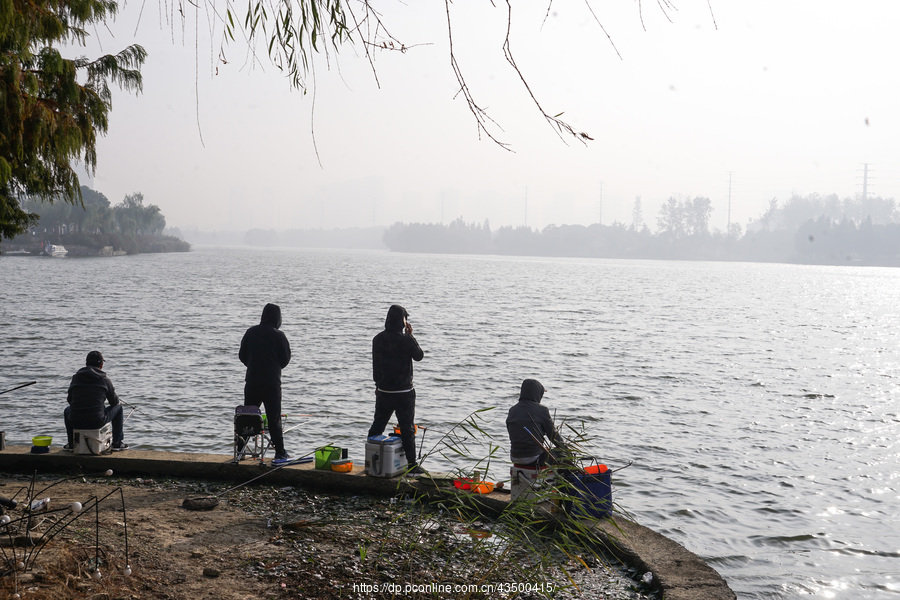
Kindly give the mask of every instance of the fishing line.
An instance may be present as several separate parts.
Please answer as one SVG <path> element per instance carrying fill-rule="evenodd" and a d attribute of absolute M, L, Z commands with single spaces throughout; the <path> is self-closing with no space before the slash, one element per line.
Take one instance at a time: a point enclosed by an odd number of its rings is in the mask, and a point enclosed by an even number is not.
<path fill-rule="evenodd" d="M 171 427 L 163 424 L 152 417 L 147 413 L 138 407 L 129 403 L 125 402 L 120 399 L 121 404 L 128 407 L 132 409 L 132 412 L 137 411 L 159 426 L 167 430 L 171 429 Z M 132 415 L 129 413 L 129 417 Z"/>

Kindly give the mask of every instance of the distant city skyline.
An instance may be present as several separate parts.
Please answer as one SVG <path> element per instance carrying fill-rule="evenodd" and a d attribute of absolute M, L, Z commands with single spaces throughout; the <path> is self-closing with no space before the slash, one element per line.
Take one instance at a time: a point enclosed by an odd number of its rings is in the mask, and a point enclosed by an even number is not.
<path fill-rule="evenodd" d="M 505 11 L 481 5 L 451 6 L 456 56 L 474 96 L 502 128 L 496 134 L 513 149 L 511 153 L 480 137 L 450 71 L 443 5 L 385 6 L 383 15 L 397 37 L 417 46 L 404 53 L 375 54 L 380 90 L 366 60 L 349 49 L 316 64 L 315 83 L 306 96 L 290 88 L 287 79 L 268 63 L 249 64 L 239 44 L 225 46 L 226 63 L 219 60 L 220 31 L 200 21 L 200 43 L 194 46 L 192 19 L 183 34 L 148 6 L 138 24 L 139 5 L 126 5 L 113 29 L 115 39 L 102 32 L 102 51 L 111 52 L 136 41 L 149 49 L 143 93 L 135 98 L 115 89 L 109 134 L 98 142 L 98 170 L 91 185 L 116 204 L 128 193 L 143 192 L 146 202 L 159 205 L 171 226 L 216 230 L 277 229 L 386 225 L 396 222 L 490 222 L 493 227 L 527 225 L 539 229 L 551 224 L 631 223 L 634 199 L 641 197 L 645 223 L 653 229 L 659 208 L 668 198 L 709 197 L 714 209 L 709 227 L 726 230 L 730 189 L 732 222 L 742 225 L 764 213 L 773 197 L 782 204 L 794 194 L 862 195 L 864 165 L 869 164 L 869 196 L 900 197 L 900 118 L 893 106 L 899 81 L 890 64 L 900 45 L 890 28 L 900 15 L 900 6 L 881 0 L 850 8 L 836 1 L 784 3 L 765 1 L 746 6 L 695 0 L 677 3 L 669 22 L 654 3 L 639 14 L 633 3 L 593 8 L 616 49 L 584 7 L 553 6 L 553 12 L 515 8 L 511 46 L 534 94 L 550 114 L 558 114 L 595 139 L 585 144 L 559 137 L 535 110 L 525 88 L 502 58 Z"/>

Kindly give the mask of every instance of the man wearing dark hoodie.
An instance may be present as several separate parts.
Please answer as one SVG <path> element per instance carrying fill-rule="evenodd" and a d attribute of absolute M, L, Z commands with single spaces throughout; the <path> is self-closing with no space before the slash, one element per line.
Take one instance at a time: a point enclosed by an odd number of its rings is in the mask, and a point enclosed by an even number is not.
<path fill-rule="evenodd" d="M 267 417 L 270 436 L 276 452 L 273 463 L 287 461 L 289 457 L 285 449 L 281 421 L 281 404 L 282 400 L 281 379 L 281 371 L 291 360 L 291 349 L 286 336 L 280 329 L 282 322 L 280 306 L 269 303 L 263 309 L 260 324 L 250 327 L 243 336 L 239 352 L 240 361 L 247 367 L 244 392 L 244 405 L 259 407 L 264 404 Z"/>
<path fill-rule="evenodd" d="M 376 385 L 376 402 L 373 422 L 368 433 L 368 437 L 377 436 L 382 434 L 392 414 L 396 412 L 401 434 L 402 445 L 408 462 L 408 474 L 421 474 L 425 471 L 416 463 L 415 438 L 415 427 L 414 423 L 416 392 L 413 385 L 413 361 L 421 361 L 424 354 L 418 343 L 412 334 L 412 325 L 407 321 L 408 313 L 402 306 L 392 305 L 389 309 L 385 322 L 385 329 L 374 337 L 372 346 L 373 368 L 373 378 Z"/>
<path fill-rule="evenodd" d="M 108 376 L 102 369 L 104 362 L 102 354 L 96 350 L 88 353 L 85 366 L 77 371 L 72 378 L 67 394 L 68 405 L 64 411 L 64 421 L 67 432 L 67 443 L 64 449 L 73 450 L 73 429 L 99 429 L 107 423 L 112 423 L 112 449 L 116 451 L 128 450 L 128 445 L 124 442 L 122 405 Z M 104 406 L 108 402 L 109 406 Z"/>
<path fill-rule="evenodd" d="M 535 464 L 542 466 L 547 463 L 549 455 L 544 444 L 545 437 L 557 447 L 564 446 L 564 441 L 556 429 L 547 407 L 540 404 L 545 390 L 541 383 L 534 379 L 525 379 L 522 384 L 518 402 L 510 408 L 506 422 L 511 444 L 510 459 L 514 464 L 526 466 Z"/>

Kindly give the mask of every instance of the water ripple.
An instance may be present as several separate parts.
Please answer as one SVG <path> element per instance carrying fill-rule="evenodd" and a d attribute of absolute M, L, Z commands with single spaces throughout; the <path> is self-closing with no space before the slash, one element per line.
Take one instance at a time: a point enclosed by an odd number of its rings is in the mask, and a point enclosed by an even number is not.
<path fill-rule="evenodd" d="M 236 351 L 245 328 L 256 323 L 265 302 L 279 302 L 295 355 L 283 379 L 290 449 L 299 455 L 327 442 L 345 446 L 358 459 L 372 414 L 371 337 L 382 328 L 387 305 L 404 303 L 427 356 L 416 367 L 418 421 L 428 428 L 420 440 L 427 450 L 470 411 L 493 406 L 482 425 L 506 453 L 504 417 L 524 377 L 540 378 L 557 419 L 590 431 L 593 453 L 615 468 L 634 463 L 614 475 L 616 502 L 641 522 L 673 538 L 711 562 L 742 598 L 897 598 L 900 588 L 890 574 L 900 572 L 900 522 L 895 514 L 900 496 L 900 357 L 900 311 L 896 310 L 897 270 L 773 265 L 401 255 L 387 253 L 199 248 L 192 253 L 107 259 L 0 259 L 0 327 L 3 333 L 1 390 L 35 379 L 39 384 L 0 397 L 8 443 L 25 445 L 34 434 L 62 435 L 61 413 L 69 380 L 90 348 L 103 349 L 109 372 L 124 400 L 139 408 L 126 424 L 129 443 L 164 450 L 230 452 L 232 408 L 242 401 L 243 373 Z M 431 468 L 459 467 L 433 456 Z M 508 465 L 500 460 L 493 475 L 500 479 Z M 101 291 L 84 282 L 109 281 Z"/>

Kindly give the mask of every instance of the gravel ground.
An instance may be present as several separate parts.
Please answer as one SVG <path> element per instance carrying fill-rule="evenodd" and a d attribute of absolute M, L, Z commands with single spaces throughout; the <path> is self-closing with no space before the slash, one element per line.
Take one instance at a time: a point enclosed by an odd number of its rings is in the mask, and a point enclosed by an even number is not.
<path fill-rule="evenodd" d="M 98 505 L 98 510 L 66 527 L 47 544 L 25 571 L 15 571 L 0 578 L 0 596 L 18 594 L 23 598 L 135 598 L 184 599 L 305 598 L 474 598 L 648 600 L 657 598 L 639 581 L 642 574 L 627 570 L 588 552 L 560 551 L 549 539 L 525 527 L 467 515 L 449 507 L 424 506 L 409 499 L 312 493 L 297 487 L 246 486 L 229 491 L 228 484 L 197 481 L 105 478 L 79 479 L 54 486 L 46 494 L 59 511 L 45 514 L 32 535 L 38 540 L 66 515 L 71 502 L 103 497 L 122 487 Z M 24 498 L 23 490 L 31 480 L 0 474 L 0 496 Z M 184 498 L 219 497 L 220 504 L 211 511 L 190 511 L 180 507 Z M 124 544 L 122 495 L 126 505 L 129 557 L 123 557 Z M 24 551 L 5 548 L 2 555 L 15 563 Z M 99 557 L 105 576 L 99 581 L 90 578 Z M 8 513 L 15 519 L 22 516 L 21 507 Z M 120 574 L 127 566 L 134 570 L 127 578 Z M 12 538 L 11 532 L 0 529 L 0 537 Z M 36 491 L 51 482 L 37 482 Z M 100 548 L 93 542 L 100 531 Z"/>

